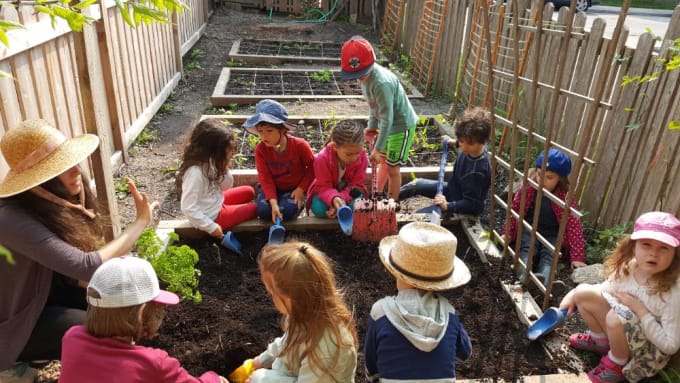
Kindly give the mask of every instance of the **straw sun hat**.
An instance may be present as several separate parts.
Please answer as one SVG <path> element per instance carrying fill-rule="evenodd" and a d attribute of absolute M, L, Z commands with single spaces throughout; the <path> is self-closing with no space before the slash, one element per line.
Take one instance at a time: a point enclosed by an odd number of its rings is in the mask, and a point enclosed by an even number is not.
<path fill-rule="evenodd" d="M 0 185 L 0 198 L 10 197 L 30 189 L 61 174 L 84 160 L 97 148 L 99 141 L 97 136 L 90 134 L 68 139 L 59 131 L 43 120 L 26 120 L 6 132 L 0 141 L 0 149 L 5 160 L 9 166 L 10 170 Z"/>
<path fill-rule="evenodd" d="M 469 270 L 462 260 L 455 256 L 457 244 L 457 238 L 447 229 L 435 224 L 424 222 L 413 222 L 402 227 L 398 235 L 389 236 L 382 239 L 379 246 L 379 253 L 380 259 L 388 271 L 395 276 L 418 288 L 426 290 L 444 290 L 456 288 L 469 282 L 471 276 Z"/>

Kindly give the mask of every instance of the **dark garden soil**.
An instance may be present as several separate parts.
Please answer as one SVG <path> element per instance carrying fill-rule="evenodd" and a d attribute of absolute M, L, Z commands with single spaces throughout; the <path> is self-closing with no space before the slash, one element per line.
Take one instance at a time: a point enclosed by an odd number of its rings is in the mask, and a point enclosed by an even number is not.
<path fill-rule="evenodd" d="M 259 354 L 273 338 L 281 334 L 279 323 L 280 317 L 261 283 L 255 259 L 262 246 L 266 243 L 266 232 L 256 233 L 239 233 L 239 238 L 244 245 L 244 256 L 239 257 L 207 240 L 187 243 L 199 252 L 200 260 L 197 267 L 201 270 L 199 289 L 204 297 L 201 304 L 185 302 L 169 310 L 159 336 L 148 344 L 166 350 L 180 360 L 185 367 L 195 374 L 211 369 L 225 376 L 245 359 Z M 457 378 L 486 378 L 511 380 L 526 375 L 548 374 L 570 369 L 567 365 L 548 357 L 539 342 L 529 342 L 524 334 L 526 329 L 517 319 L 513 305 L 501 290 L 500 280 L 513 277 L 507 272 L 507 265 L 483 265 L 458 226 L 448 228 L 458 237 L 457 256 L 464 260 L 471 270 L 473 280 L 465 286 L 444 294 L 455 306 L 472 341 L 473 353 L 469 360 L 457 363 Z M 384 268 L 377 258 L 376 245 L 356 242 L 338 232 L 293 233 L 288 235 L 309 242 L 324 251 L 335 261 L 338 283 L 344 289 L 346 301 L 353 310 L 361 343 L 365 334 L 367 319 L 372 304 L 381 297 L 396 294 L 394 279 Z M 365 382 L 363 357 L 360 353 L 356 382 Z"/>
<path fill-rule="evenodd" d="M 273 69 L 251 70 L 244 68 L 232 68 L 223 95 L 243 95 L 274 96 L 308 95 L 329 96 L 361 96 L 361 88 L 354 82 L 341 81 L 338 72 L 327 72 L 327 78 L 323 78 L 324 70 L 301 70 L 293 72 Z"/>

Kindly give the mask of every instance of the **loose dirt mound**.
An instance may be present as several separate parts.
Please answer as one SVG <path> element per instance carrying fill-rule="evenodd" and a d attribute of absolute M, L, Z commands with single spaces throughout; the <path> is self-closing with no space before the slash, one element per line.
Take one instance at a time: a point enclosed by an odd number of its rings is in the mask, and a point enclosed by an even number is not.
<path fill-rule="evenodd" d="M 188 244 L 199 251 L 200 259 L 198 266 L 202 272 L 199 288 L 204 298 L 201 304 L 183 303 L 169 310 L 159 336 L 149 344 L 161 348 L 180 359 L 183 365 L 195 374 L 209 369 L 225 375 L 247 358 L 255 356 L 265 349 L 269 341 L 281 334 L 279 323 L 280 317 L 262 285 L 254 258 L 267 240 L 265 232 L 252 234 L 239 233 L 239 238 L 244 244 L 244 257 L 238 257 L 206 240 Z M 524 335 L 526 328 L 517 320 L 512 303 L 502 291 L 498 280 L 509 277 L 506 265 L 483 265 L 474 250 L 470 248 L 466 236 L 456 227 L 450 227 L 459 240 L 457 255 L 466 262 L 473 276 L 469 284 L 445 294 L 457 310 L 472 340 L 473 352 L 471 359 L 457 363 L 457 378 L 477 378 L 512 379 L 527 375 L 557 373 L 559 368 L 567 371 L 568 367 L 547 357 L 539 342 L 529 342 Z M 397 293 L 394 280 L 377 258 L 377 246 L 353 241 L 339 232 L 292 233 L 288 234 L 310 242 L 330 255 L 336 263 L 336 276 L 345 293 L 346 300 L 354 312 L 361 343 L 365 333 L 367 320 L 372 304 L 381 297 Z M 360 354 L 356 382 L 365 382 L 363 358 Z"/>

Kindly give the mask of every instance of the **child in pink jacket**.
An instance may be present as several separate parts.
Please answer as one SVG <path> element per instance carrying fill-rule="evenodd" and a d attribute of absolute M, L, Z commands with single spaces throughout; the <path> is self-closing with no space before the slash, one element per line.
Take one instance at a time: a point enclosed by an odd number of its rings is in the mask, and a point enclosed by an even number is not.
<path fill-rule="evenodd" d="M 343 206 L 348 205 L 352 208 L 354 199 L 367 194 L 365 183 L 366 171 L 368 164 L 368 158 L 363 146 L 364 135 L 362 127 L 358 123 L 350 121 L 342 121 L 334 126 L 329 139 L 324 149 L 315 156 L 314 163 L 314 172 L 315 178 L 308 191 L 308 205 L 315 216 L 322 217 L 335 218 L 338 209 Z"/>

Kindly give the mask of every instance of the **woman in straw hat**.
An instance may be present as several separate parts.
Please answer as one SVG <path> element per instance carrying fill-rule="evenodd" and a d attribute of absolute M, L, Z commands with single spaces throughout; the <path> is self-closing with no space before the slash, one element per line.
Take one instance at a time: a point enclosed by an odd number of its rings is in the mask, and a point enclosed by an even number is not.
<path fill-rule="evenodd" d="M 456 257 L 457 238 L 449 231 L 437 225 L 424 222 L 414 222 L 403 226 L 398 235 L 385 237 L 379 244 L 379 257 L 388 271 L 395 277 L 398 294 L 381 299 L 373 305 L 369 319 L 364 348 L 367 377 L 370 382 L 429 381 L 453 382 L 455 378 L 455 359 L 466 360 L 471 354 L 471 342 L 454 308 L 444 296 L 436 295 L 436 291 L 454 289 L 470 281 L 470 273 L 463 261 Z"/>
<path fill-rule="evenodd" d="M 3 350 L 0 354 L 0 371 L 10 368 L 17 361 L 58 358 L 61 350 L 61 339 L 67 328 L 84 322 L 86 312 L 85 291 L 77 285 L 77 280 L 87 281 L 102 262 L 126 254 L 151 220 L 156 203 L 149 204 L 147 195 L 138 191 L 133 182 L 127 181 L 137 209 L 137 217 L 117 239 L 105 244 L 103 238 L 102 223 L 98 214 L 95 199 L 88 187 L 89 182 L 78 165 L 96 150 L 99 141 L 96 136 L 89 134 L 67 139 L 62 133 L 43 120 L 28 120 L 7 131 L 0 141 L 0 150 L 10 169 L 0 186 L 0 243 L 11 251 L 15 264 L 0 262 L 0 340 Z"/>

